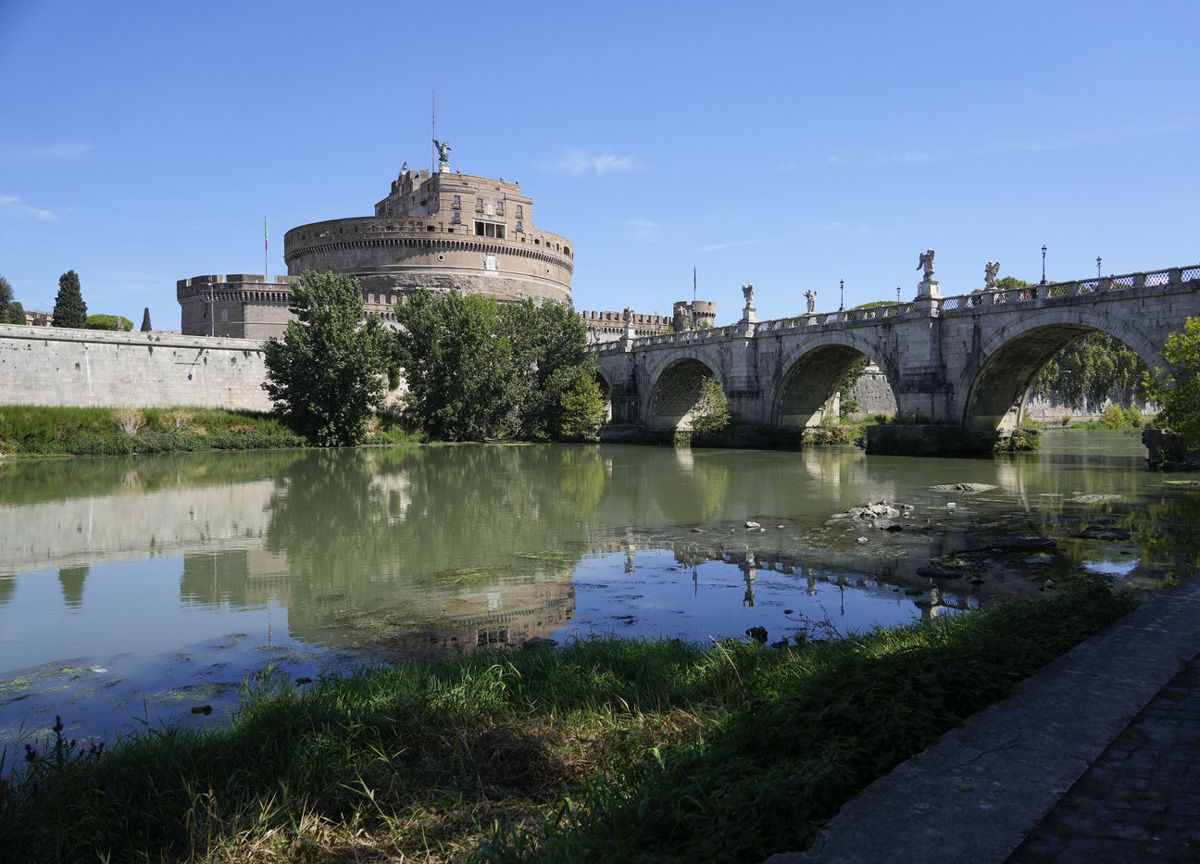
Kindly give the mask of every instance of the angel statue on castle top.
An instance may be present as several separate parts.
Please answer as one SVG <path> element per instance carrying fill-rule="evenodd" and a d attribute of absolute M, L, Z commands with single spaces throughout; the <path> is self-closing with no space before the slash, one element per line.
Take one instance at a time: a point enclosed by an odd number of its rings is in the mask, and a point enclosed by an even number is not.
<path fill-rule="evenodd" d="M 924 269 L 923 277 L 925 281 L 931 281 L 934 271 L 934 263 L 935 249 L 929 249 L 920 254 L 918 269 Z"/>

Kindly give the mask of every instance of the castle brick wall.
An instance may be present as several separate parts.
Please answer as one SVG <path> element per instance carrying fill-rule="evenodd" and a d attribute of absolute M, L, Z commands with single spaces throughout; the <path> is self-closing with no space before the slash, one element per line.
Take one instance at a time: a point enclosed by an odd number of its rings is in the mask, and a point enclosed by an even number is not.
<path fill-rule="evenodd" d="M 240 410 L 269 411 L 272 405 L 261 385 L 267 375 L 260 343 L 252 340 L 193 337 L 151 333 L 99 331 L 0 325 L 0 403 L 66 407 L 161 408 L 188 406 Z"/>

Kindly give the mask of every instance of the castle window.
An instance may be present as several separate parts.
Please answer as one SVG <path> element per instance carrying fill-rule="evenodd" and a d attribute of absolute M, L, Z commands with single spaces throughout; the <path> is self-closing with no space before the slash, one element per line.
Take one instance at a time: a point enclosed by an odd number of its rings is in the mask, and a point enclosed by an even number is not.
<path fill-rule="evenodd" d="M 518 219 L 516 223 L 516 232 L 524 232 L 523 224 L 522 220 Z"/>
<path fill-rule="evenodd" d="M 456 224 L 461 223 L 461 212 L 455 211 L 452 215 L 452 222 Z"/>
<path fill-rule="evenodd" d="M 483 212 L 483 197 L 476 197 L 476 212 Z"/>
<path fill-rule="evenodd" d="M 452 205 L 455 210 L 461 209 L 461 195 L 455 194 L 453 197 L 453 203 Z M 457 219 L 457 214 L 455 214 Z"/>
<path fill-rule="evenodd" d="M 506 225 L 482 221 L 480 220 L 475 220 L 474 225 L 474 232 L 476 236 L 489 237 L 493 237 L 499 239 L 505 239 L 506 233 Z"/>
<path fill-rule="evenodd" d="M 505 209 L 503 199 L 496 204 L 496 214 L 503 217 Z"/>
<path fill-rule="evenodd" d="M 517 219 L 523 219 L 523 205 L 517 203 L 516 208 L 516 215 L 515 213 Z"/>

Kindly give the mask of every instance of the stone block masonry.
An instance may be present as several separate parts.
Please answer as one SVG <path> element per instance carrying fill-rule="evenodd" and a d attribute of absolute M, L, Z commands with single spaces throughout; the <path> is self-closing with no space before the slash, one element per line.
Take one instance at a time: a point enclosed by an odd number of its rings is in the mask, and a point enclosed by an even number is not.
<path fill-rule="evenodd" d="M 0 403 L 44 406 L 132 408 L 206 407 L 230 410 L 269 411 L 272 405 L 261 385 L 266 376 L 263 352 L 258 341 L 134 332 L 116 332 L 0 325 Z"/>

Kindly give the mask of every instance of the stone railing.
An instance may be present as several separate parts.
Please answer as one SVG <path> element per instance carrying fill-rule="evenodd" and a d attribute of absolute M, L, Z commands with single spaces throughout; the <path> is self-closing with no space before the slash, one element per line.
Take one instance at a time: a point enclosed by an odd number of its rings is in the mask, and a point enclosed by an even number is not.
<path fill-rule="evenodd" d="M 764 335 L 826 327 L 876 323 L 882 319 L 934 314 L 958 310 L 986 311 L 991 307 L 1049 299 L 1086 296 L 1095 293 L 1147 287 L 1159 287 L 1200 281 L 1200 265 L 1089 279 L 1033 285 L 1021 288 L 992 289 L 970 294 L 928 299 L 928 312 L 923 307 L 921 299 L 826 313 L 806 313 L 799 316 L 756 322 L 752 325 L 740 324 L 632 339 L 633 347 L 647 347 L 657 345 L 682 345 L 739 335 Z M 624 340 L 590 345 L 589 350 L 596 353 L 624 350 Z"/>

